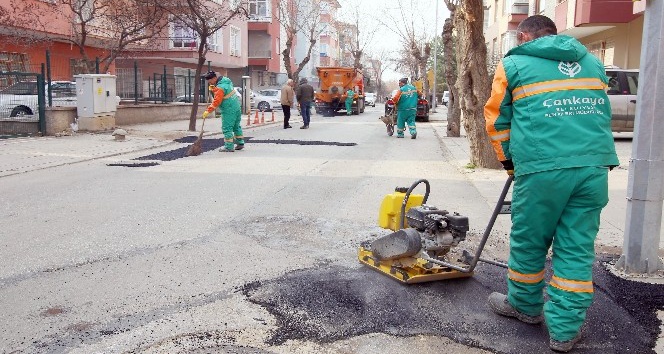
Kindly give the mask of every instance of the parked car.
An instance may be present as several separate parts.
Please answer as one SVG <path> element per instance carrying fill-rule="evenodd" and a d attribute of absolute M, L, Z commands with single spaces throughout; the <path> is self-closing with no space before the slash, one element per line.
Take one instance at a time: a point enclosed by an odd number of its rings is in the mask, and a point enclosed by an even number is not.
<path fill-rule="evenodd" d="M 443 105 L 447 106 L 449 102 L 449 91 L 444 91 L 442 97 L 442 101 Z"/>
<path fill-rule="evenodd" d="M 174 102 L 182 102 L 189 103 L 193 102 L 194 95 L 192 94 L 188 94 L 190 95 L 183 95 L 177 96 L 174 100 Z M 237 97 L 241 100 L 242 98 L 242 88 L 240 87 L 233 87 L 235 88 Z M 207 102 L 207 100 L 204 95 L 200 95 L 199 102 Z M 253 92 L 250 91 L 251 96 L 250 99 L 251 101 L 253 98 Z M 210 101 L 214 100 L 212 95 L 210 95 L 210 96 Z"/>
<path fill-rule="evenodd" d="M 608 82 L 607 93 L 611 106 L 612 112 L 611 127 L 613 132 L 633 132 L 636 107 L 636 101 L 638 89 L 639 69 L 627 70 L 612 66 L 606 68 L 606 73 L 609 80 Z"/>
<path fill-rule="evenodd" d="M 15 83 L 7 87 L 0 91 L 0 117 L 13 117 L 30 116 L 35 115 L 38 111 L 38 87 L 36 81 L 25 81 Z M 67 81 L 53 81 L 51 84 L 51 94 L 53 106 L 76 106 L 76 86 L 75 82 Z M 48 87 L 45 87 L 45 102 L 48 103 Z"/>
<path fill-rule="evenodd" d="M 188 94 L 190 95 L 184 95 L 178 96 L 172 101 L 175 102 L 192 103 L 193 101 L 194 95 L 192 94 Z M 204 95 L 200 95 L 199 100 L 200 103 L 206 102 L 206 99 Z"/>
<path fill-rule="evenodd" d="M 418 120 L 426 122 L 430 121 L 429 120 L 429 102 L 425 98 L 421 97 L 418 99 L 416 115 L 416 121 Z M 391 92 L 390 96 L 386 97 L 385 108 L 385 116 L 389 115 L 389 112 L 392 108 L 393 103 L 392 99 L 397 93 L 398 89 L 396 89 Z"/>
<path fill-rule="evenodd" d="M 376 94 L 374 93 L 365 93 L 365 105 L 375 107 L 376 103 Z"/>
<path fill-rule="evenodd" d="M 255 107 L 260 111 L 266 111 L 279 110 L 281 109 L 281 105 L 280 101 L 281 97 L 281 89 L 266 89 L 257 91 L 254 98 L 254 103 L 251 108 Z"/>

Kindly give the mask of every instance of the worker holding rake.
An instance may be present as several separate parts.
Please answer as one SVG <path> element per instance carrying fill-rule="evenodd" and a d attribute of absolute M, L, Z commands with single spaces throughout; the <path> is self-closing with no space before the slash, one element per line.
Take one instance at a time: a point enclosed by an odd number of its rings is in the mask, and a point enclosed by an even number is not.
<path fill-rule="evenodd" d="M 241 106 L 236 93 L 232 82 L 228 77 L 224 76 L 219 79 L 215 72 L 211 71 L 202 76 L 207 80 L 214 95 L 214 99 L 203 114 L 204 119 L 220 105 L 222 118 L 222 131 L 224 135 L 224 147 L 219 150 L 221 152 L 233 152 L 244 148 L 244 140 L 241 125 Z"/>

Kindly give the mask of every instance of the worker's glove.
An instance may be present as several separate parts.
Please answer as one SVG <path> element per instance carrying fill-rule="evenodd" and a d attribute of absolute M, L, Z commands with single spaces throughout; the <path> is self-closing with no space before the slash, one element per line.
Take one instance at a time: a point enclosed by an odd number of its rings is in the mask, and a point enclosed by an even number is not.
<path fill-rule="evenodd" d="M 214 85 L 209 85 L 208 89 L 210 90 L 208 91 L 213 91 L 215 87 Z"/>
<path fill-rule="evenodd" d="M 202 115 L 203 119 L 207 118 L 207 116 L 208 116 L 210 112 L 206 111 L 204 111 Z"/>
<path fill-rule="evenodd" d="M 513 175 L 514 173 L 514 166 L 512 160 L 507 160 L 503 161 L 500 161 L 503 166 L 503 167 L 507 172 L 508 175 Z"/>

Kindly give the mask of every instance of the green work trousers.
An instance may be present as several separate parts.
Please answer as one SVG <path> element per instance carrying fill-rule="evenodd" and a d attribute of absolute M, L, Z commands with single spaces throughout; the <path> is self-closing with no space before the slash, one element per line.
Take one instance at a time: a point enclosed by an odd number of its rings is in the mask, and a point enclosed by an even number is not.
<path fill-rule="evenodd" d="M 346 100 L 345 103 L 346 111 L 347 115 L 351 115 L 352 113 L 352 105 L 353 101 L 351 100 Z"/>
<path fill-rule="evenodd" d="M 224 137 L 224 148 L 227 150 L 235 150 L 235 144 L 240 145 L 244 145 L 244 141 L 243 132 L 241 126 L 241 111 L 235 107 L 230 107 L 226 109 L 222 108 L 222 130 Z"/>
<path fill-rule="evenodd" d="M 416 124 L 415 126 L 416 110 L 414 109 L 407 110 L 397 110 L 397 136 L 402 137 L 404 136 L 405 126 L 407 125 L 409 129 L 409 133 L 412 135 L 416 134 Z"/>
<path fill-rule="evenodd" d="M 601 210 L 608 202 L 608 167 L 582 167 L 547 171 L 517 176 L 514 183 L 512 203 L 512 228 L 510 238 L 510 254 L 508 264 L 508 301 L 517 310 L 530 316 L 544 314 L 550 337 L 555 340 L 566 341 L 574 338 L 580 330 L 593 297 L 592 266 L 595 258 L 594 243 L 599 227 Z M 551 246 L 553 275 L 548 286 L 549 301 L 544 305 L 543 289 L 545 285 L 544 272 L 547 253 Z"/>

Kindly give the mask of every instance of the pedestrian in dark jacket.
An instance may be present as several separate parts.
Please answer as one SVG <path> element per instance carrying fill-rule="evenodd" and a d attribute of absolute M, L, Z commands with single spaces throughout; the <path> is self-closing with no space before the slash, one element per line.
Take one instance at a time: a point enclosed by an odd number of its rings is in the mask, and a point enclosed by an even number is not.
<path fill-rule="evenodd" d="M 485 107 L 486 128 L 498 158 L 514 179 L 507 295 L 491 293 L 488 304 L 496 313 L 533 324 L 546 320 L 552 350 L 568 352 L 582 336 L 580 330 L 593 297 L 592 267 L 595 257 L 594 242 L 599 229 L 601 209 L 608 204 L 608 169 L 619 164 L 610 127 L 611 109 L 605 90 L 608 82 L 603 64 L 577 40 L 565 35 L 558 35 L 554 22 L 546 16 L 537 15 L 526 18 L 517 28 L 518 46 L 508 51 L 496 69 L 491 96 Z M 552 276 L 547 289 L 549 300 L 544 303 L 545 267 L 548 248 L 552 248 Z"/>
<path fill-rule="evenodd" d="M 311 104 L 314 98 L 314 90 L 312 86 L 308 84 L 307 78 L 302 78 L 299 82 L 296 92 L 296 99 L 300 106 L 301 113 L 303 120 L 303 126 L 299 129 L 308 129 L 310 121 L 310 112 Z"/>

